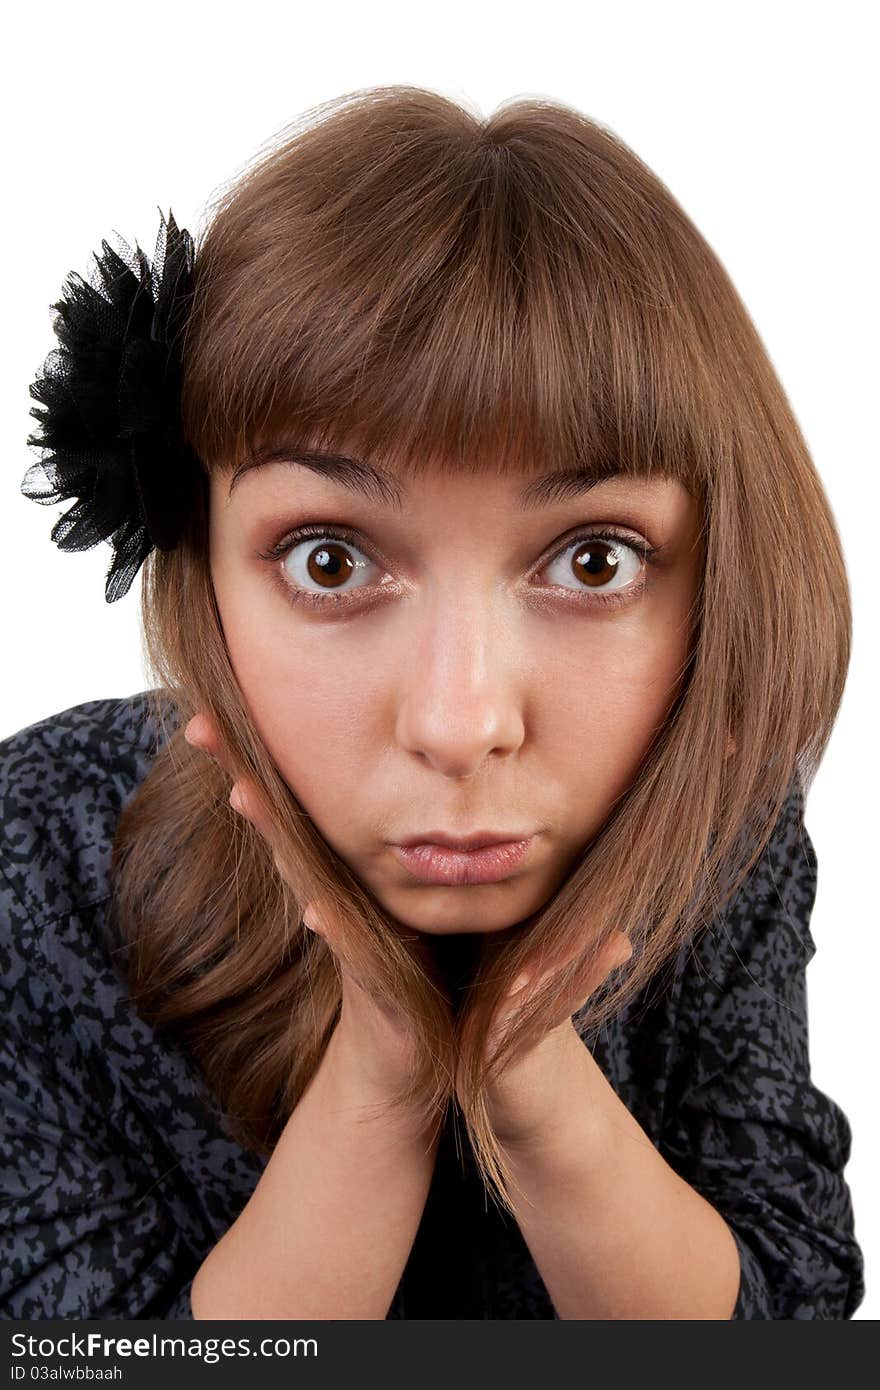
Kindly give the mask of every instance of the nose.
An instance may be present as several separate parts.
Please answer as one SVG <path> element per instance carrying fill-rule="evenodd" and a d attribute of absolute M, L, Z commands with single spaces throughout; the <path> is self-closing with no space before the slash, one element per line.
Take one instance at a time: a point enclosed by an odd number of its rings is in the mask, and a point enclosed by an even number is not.
<path fill-rule="evenodd" d="M 489 754 L 511 754 L 524 739 L 523 676 L 516 637 L 490 598 L 463 603 L 459 595 L 448 595 L 425 611 L 407 652 L 397 713 L 396 733 L 398 745 L 429 763 L 438 772 L 452 779 L 465 779 L 475 773 Z"/>

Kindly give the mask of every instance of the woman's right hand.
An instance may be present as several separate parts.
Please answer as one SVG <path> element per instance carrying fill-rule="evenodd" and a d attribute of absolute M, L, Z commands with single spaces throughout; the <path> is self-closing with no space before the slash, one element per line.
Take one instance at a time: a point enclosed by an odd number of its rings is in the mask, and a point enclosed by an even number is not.
<path fill-rule="evenodd" d="M 387 1002 L 373 995 L 367 983 L 358 978 L 347 961 L 343 925 L 330 919 L 330 914 L 318 903 L 309 901 L 303 909 L 302 920 L 307 928 L 323 938 L 339 963 L 343 987 L 341 1016 L 331 1040 L 347 1068 L 356 1072 L 362 1085 L 378 1100 L 393 1093 L 410 1077 L 415 1059 L 414 1041 L 404 1017 Z M 234 810 L 251 823 L 272 849 L 276 868 L 298 898 L 298 889 L 285 872 L 283 858 L 258 789 L 249 779 L 233 780 L 229 801 Z M 190 720 L 184 731 L 186 741 L 215 759 L 233 779 L 234 774 L 228 754 L 213 720 L 201 712 Z"/>

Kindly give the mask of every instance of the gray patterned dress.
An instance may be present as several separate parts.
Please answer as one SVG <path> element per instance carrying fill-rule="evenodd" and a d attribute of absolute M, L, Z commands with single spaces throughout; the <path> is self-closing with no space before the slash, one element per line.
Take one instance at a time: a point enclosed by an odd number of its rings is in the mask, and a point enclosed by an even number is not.
<path fill-rule="evenodd" d="M 138 1018 L 104 944 L 110 847 L 118 815 L 160 747 L 141 695 L 90 701 L 33 724 L 0 743 L 0 856 L 0 1317 L 191 1319 L 190 1284 L 203 1259 L 247 1204 L 266 1161 L 234 1143 L 222 1128 L 217 1105 L 190 1059 Z M 839 1106 L 810 1082 L 805 969 L 816 949 L 808 927 L 816 886 L 816 857 L 803 823 L 802 798 L 792 793 L 758 868 L 695 948 L 684 947 L 660 990 L 654 981 L 596 1040 L 592 1050 L 605 1075 L 669 1164 L 723 1214 L 736 1238 L 742 1267 L 734 1319 L 847 1319 L 864 1296 L 863 1266 L 844 1169 L 850 1155 L 851 1129 Z M 467 1144 L 460 1160 L 447 1122 L 423 1218 L 388 1318 L 554 1319 L 554 1307 L 515 1222 L 486 1201 Z"/>

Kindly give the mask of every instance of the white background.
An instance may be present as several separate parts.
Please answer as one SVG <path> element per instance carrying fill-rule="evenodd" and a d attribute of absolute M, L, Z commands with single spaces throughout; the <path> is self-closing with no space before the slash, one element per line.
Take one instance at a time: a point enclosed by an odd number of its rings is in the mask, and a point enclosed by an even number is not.
<path fill-rule="evenodd" d="M 869 3 L 592 3 L 401 5 L 339 3 L 307 10 L 258 0 L 236 6 L 152 2 L 148 6 L 88 3 L 15 7 L 4 22 L 8 58 L 2 91 L 7 203 L 3 223 L 3 487 L 0 508 L 0 577 L 5 660 L 0 685 L 0 737 L 81 701 L 126 695 L 144 688 L 136 584 L 125 599 L 107 606 L 102 591 L 111 548 L 64 555 L 49 540 L 50 527 L 72 503 L 43 508 L 20 496 L 20 478 L 37 456 L 24 442 L 32 427 L 28 385 L 54 342 L 49 308 L 72 268 L 88 274 L 94 251 L 115 232 L 153 254 L 161 208 L 197 236 L 208 200 L 306 107 L 356 88 L 400 82 L 429 87 L 487 114 L 505 98 L 532 95 L 562 100 L 614 129 L 665 181 L 728 268 L 757 326 L 815 457 L 844 543 L 855 607 L 855 649 L 842 711 L 807 805 L 807 826 L 819 858 L 819 887 L 811 926 L 819 949 L 808 971 L 813 1077 L 845 1109 L 855 1136 L 848 1172 L 869 1290 L 857 1318 L 878 1318 L 880 1246 L 877 1044 L 878 909 L 875 874 L 880 860 L 876 807 L 878 428 L 876 155 L 878 134 L 876 12 Z"/>

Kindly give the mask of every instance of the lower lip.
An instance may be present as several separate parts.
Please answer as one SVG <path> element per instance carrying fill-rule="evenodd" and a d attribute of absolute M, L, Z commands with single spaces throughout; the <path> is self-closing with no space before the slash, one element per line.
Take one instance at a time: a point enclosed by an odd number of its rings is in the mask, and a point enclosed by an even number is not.
<path fill-rule="evenodd" d="M 479 849 L 461 851 L 430 843 L 409 846 L 391 845 L 392 850 L 399 860 L 416 878 L 425 883 L 457 886 L 487 884 L 505 879 L 520 865 L 533 836 L 523 840 L 499 843 Z"/>

